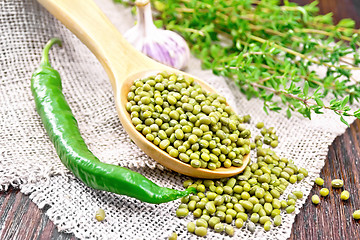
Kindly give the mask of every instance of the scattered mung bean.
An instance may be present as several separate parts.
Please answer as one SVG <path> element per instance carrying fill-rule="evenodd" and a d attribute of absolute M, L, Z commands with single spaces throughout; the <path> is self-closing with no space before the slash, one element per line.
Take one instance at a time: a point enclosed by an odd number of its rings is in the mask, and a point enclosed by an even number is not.
<path fill-rule="evenodd" d="M 96 211 L 95 218 L 97 221 L 103 221 L 105 218 L 105 211 L 102 209 L 100 208 Z"/>
<path fill-rule="evenodd" d="M 345 190 L 341 193 L 341 197 L 340 195 L 342 201 L 343 199 L 345 201 L 349 199 L 350 195 L 349 191 Z"/>
<path fill-rule="evenodd" d="M 176 232 L 174 232 L 169 236 L 168 240 L 177 240 L 177 236 L 178 237 Z"/>
<path fill-rule="evenodd" d="M 234 234 L 234 228 L 230 225 L 226 225 L 225 228 L 226 235 L 227 233 L 229 236 L 233 236 Z"/>
<path fill-rule="evenodd" d="M 244 223 L 243 219 L 239 218 L 238 217 L 235 221 L 235 226 L 238 228 L 242 228 L 244 224 Z"/>
<path fill-rule="evenodd" d="M 219 232 L 217 233 L 223 232 L 225 228 L 223 224 L 221 223 L 217 223 L 214 227 L 215 232 Z"/>
<path fill-rule="evenodd" d="M 194 222 L 189 222 L 187 225 L 187 230 L 192 233 L 194 233 L 196 226 Z"/>
<path fill-rule="evenodd" d="M 321 178 L 319 177 L 315 179 L 315 183 L 320 186 L 323 186 L 324 182 L 325 181 Z"/>
<path fill-rule="evenodd" d="M 303 197 L 303 193 L 300 191 L 293 191 L 295 192 L 291 192 L 296 196 L 297 199 L 301 199 Z"/>
<path fill-rule="evenodd" d="M 313 195 L 312 198 L 313 205 L 314 204 L 316 205 L 320 203 L 320 199 L 318 195 Z"/>
<path fill-rule="evenodd" d="M 207 232 L 207 228 L 203 227 L 196 227 L 194 233 L 198 236 L 206 236 Z"/>
<path fill-rule="evenodd" d="M 188 215 L 189 211 L 187 208 L 178 208 L 176 211 L 176 216 L 180 218 L 182 217 L 186 217 Z"/>
<path fill-rule="evenodd" d="M 293 205 L 291 205 L 286 208 L 286 212 L 289 214 L 295 211 L 295 206 Z"/>
<path fill-rule="evenodd" d="M 328 196 L 329 192 L 329 189 L 327 188 L 322 188 L 319 192 L 321 196 L 325 197 Z"/>
<path fill-rule="evenodd" d="M 265 222 L 264 226 L 264 230 L 267 231 L 269 231 L 271 229 L 271 225 L 272 225 L 270 221 L 266 221 L 268 222 Z"/>
<path fill-rule="evenodd" d="M 248 222 L 247 225 L 247 229 L 251 232 L 253 232 L 251 233 L 255 232 L 256 227 L 254 223 L 252 222 Z"/>
<path fill-rule="evenodd" d="M 356 220 L 360 219 L 360 210 L 357 210 L 353 212 L 353 218 Z"/>
<path fill-rule="evenodd" d="M 280 226 L 282 221 L 282 219 L 280 215 L 278 215 L 274 217 L 274 225 L 276 226 Z"/>
<path fill-rule="evenodd" d="M 333 188 L 339 188 L 343 187 L 344 183 L 343 180 L 339 179 L 335 179 L 331 181 L 331 184 Z"/>

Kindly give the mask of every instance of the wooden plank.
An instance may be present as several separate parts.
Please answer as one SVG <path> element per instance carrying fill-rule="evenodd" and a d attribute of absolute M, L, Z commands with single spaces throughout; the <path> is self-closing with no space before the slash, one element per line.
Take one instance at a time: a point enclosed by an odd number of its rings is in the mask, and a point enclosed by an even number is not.
<path fill-rule="evenodd" d="M 345 184 L 345 188 L 351 193 L 351 198 L 346 202 L 341 201 L 339 197 L 341 190 L 334 190 L 330 188 L 330 195 L 326 198 L 322 198 L 321 203 L 317 206 L 312 205 L 310 197 L 314 194 L 318 194 L 320 187 L 314 186 L 309 197 L 300 212 L 295 218 L 290 239 L 324 240 L 333 239 L 360 239 L 360 222 L 352 219 L 352 212 L 356 209 L 360 209 L 360 203 L 358 187 L 360 184 L 360 122 L 358 119 L 343 135 L 338 137 L 329 148 L 328 156 L 324 167 L 320 173 L 328 187 L 332 178 L 342 178 Z M 49 239 L 76 239 L 72 234 L 59 233 L 54 225 L 44 213 L 44 211 L 38 209 L 36 205 L 27 197 L 17 190 L 11 189 L 6 192 L 0 192 L 0 239 L 38 239 L 42 240 Z M 356 0 L 319 0 L 320 13 L 326 13 L 332 11 L 337 22 L 342 18 L 349 17 L 355 19 L 359 28 L 360 24 L 360 1 Z M 292 0 L 301 4 L 305 4 L 311 2 L 311 0 Z"/>
<path fill-rule="evenodd" d="M 71 234 L 59 233 L 54 225 L 44 213 L 31 201 L 29 197 L 14 189 L 11 189 L 6 192 L 0 192 L 0 239 L 12 239 L 31 240 L 36 239 L 40 240 L 57 239 L 77 239 Z"/>
<path fill-rule="evenodd" d="M 341 136 L 336 138 L 330 147 L 328 157 L 320 175 L 325 181 L 324 187 L 329 188 L 330 194 L 325 198 L 321 197 L 321 203 L 316 207 L 311 201 L 312 194 L 319 194 L 320 186 L 314 186 L 306 203 L 297 216 L 293 225 L 292 234 L 290 239 L 319 239 L 323 240 L 328 239 L 360 239 L 360 223 L 352 218 L 353 210 L 360 209 L 359 192 L 358 187 L 360 184 L 360 161 L 360 121 L 358 120 Z M 341 189 L 331 189 L 331 179 L 340 178 L 344 180 L 344 186 L 343 190 L 349 190 L 351 198 L 347 201 L 342 201 L 340 198 Z"/>

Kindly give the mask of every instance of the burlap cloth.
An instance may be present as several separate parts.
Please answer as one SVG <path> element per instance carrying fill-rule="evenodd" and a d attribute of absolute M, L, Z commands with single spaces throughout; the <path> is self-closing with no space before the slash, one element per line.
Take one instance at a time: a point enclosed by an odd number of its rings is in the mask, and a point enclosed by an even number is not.
<path fill-rule="evenodd" d="M 59 71 L 62 77 L 64 93 L 78 121 L 81 132 L 89 147 L 102 161 L 127 167 L 139 172 L 160 185 L 181 189 L 181 183 L 186 177 L 163 168 L 143 153 L 130 139 L 119 122 L 115 108 L 112 90 L 107 76 L 98 61 L 86 47 L 69 31 L 34 0 L 23 1 L 19 0 L 8 1 L 1 0 L 0 5 L 0 125 L 1 129 L 0 146 L 0 190 L 5 191 L 10 185 L 19 188 L 26 194 L 41 208 L 47 207 L 46 215 L 53 221 L 60 231 L 71 233 L 82 239 L 166 239 L 173 230 L 178 233 L 180 239 L 196 239 L 195 235 L 187 233 L 185 224 L 193 218 L 180 219 L 175 216 L 175 211 L 179 201 L 156 205 L 147 204 L 127 197 L 90 189 L 72 176 L 60 162 L 45 132 L 35 108 L 30 89 L 30 76 L 39 63 L 41 50 L 46 42 L 52 37 L 60 37 L 64 44 L 63 48 L 55 47 L 51 50 L 50 57 L 53 67 Z M 296 189 L 304 191 L 304 198 L 296 202 L 296 211 L 292 214 L 283 214 L 283 224 L 266 233 L 260 225 L 254 234 L 245 229 L 236 229 L 234 239 L 246 238 L 253 239 L 285 239 L 290 236 L 292 223 L 308 195 L 313 183 L 313 179 L 318 176 L 326 158 L 328 146 L 336 136 L 344 132 L 346 126 L 339 121 L 338 117 L 331 113 L 320 116 L 314 116 L 311 121 L 298 116 L 288 119 L 282 114 L 265 114 L 262 109 L 262 102 L 258 100 L 247 101 L 232 83 L 200 69 L 200 62 L 192 57 L 187 71 L 207 81 L 222 93 L 237 110 L 239 114 L 252 114 L 252 124 L 262 120 L 268 127 L 276 127 L 280 141 L 277 151 L 279 155 L 293 159 L 298 166 L 307 168 L 310 174 L 306 179 L 288 188 L 284 195 Z M 133 25 L 134 19 L 128 8 L 115 4 L 110 0 L 96 0 L 99 6 L 122 33 Z M 107 214 L 106 221 L 99 223 L 94 218 L 94 213 L 100 206 Z M 230 237 L 209 231 L 207 239 L 225 239 Z M 252 125 L 253 135 L 258 134 Z M 349 117 L 348 122 L 354 121 Z"/>

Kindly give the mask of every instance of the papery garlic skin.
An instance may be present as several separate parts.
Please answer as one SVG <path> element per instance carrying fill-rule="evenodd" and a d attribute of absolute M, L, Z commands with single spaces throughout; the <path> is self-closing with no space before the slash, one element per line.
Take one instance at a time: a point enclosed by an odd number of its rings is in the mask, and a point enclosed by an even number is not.
<path fill-rule="evenodd" d="M 185 40 L 178 34 L 172 31 L 159 29 L 154 25 L 151 13 L 151 7 L 149 1 L 145 0 L 146 1 L 136 1 L 137 11 L 138 23 L 124 34 L 125 39 L 128 41 L 138 50 L 155 60 L 166 65 L 179 69 L 184 69 L 188 64 L 190 56 L 190 50 Z"/>

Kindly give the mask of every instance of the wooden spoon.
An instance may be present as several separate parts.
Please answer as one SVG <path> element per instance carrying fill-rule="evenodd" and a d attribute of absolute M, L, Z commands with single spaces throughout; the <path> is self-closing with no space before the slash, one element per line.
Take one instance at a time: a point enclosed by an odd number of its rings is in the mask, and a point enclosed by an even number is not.
<path fill-rule="evenodd" d="M 175 171 L 192 177 L 213 179 L 233 176 L 243 171 L 251 158 L 247 155 L 244 157 L 242 167 L 219 168 L 214 170 L 195 168 L 171 156 L 146 139 L 141 133 L 137 131 L 131 121 L 130 114 L 126 111 L 127 95 L 134 80 L 158 73 L 162 71 L 172 72 L 186 76 L 193 77 L 197 83 L 210 92 L 216 92 L 214 89 L 201 80 L 188 74 L 161 64 L 149 58 L 133 48 L 124 38 L 92 0 L 38 0 L 42 5 L 76 35 L 93 53 L 101 63 L 105 69 L 109 77 L 114 93 L 118 115 L 123 126 L 132 139 L 144 152 L 164 166 Z"/>

